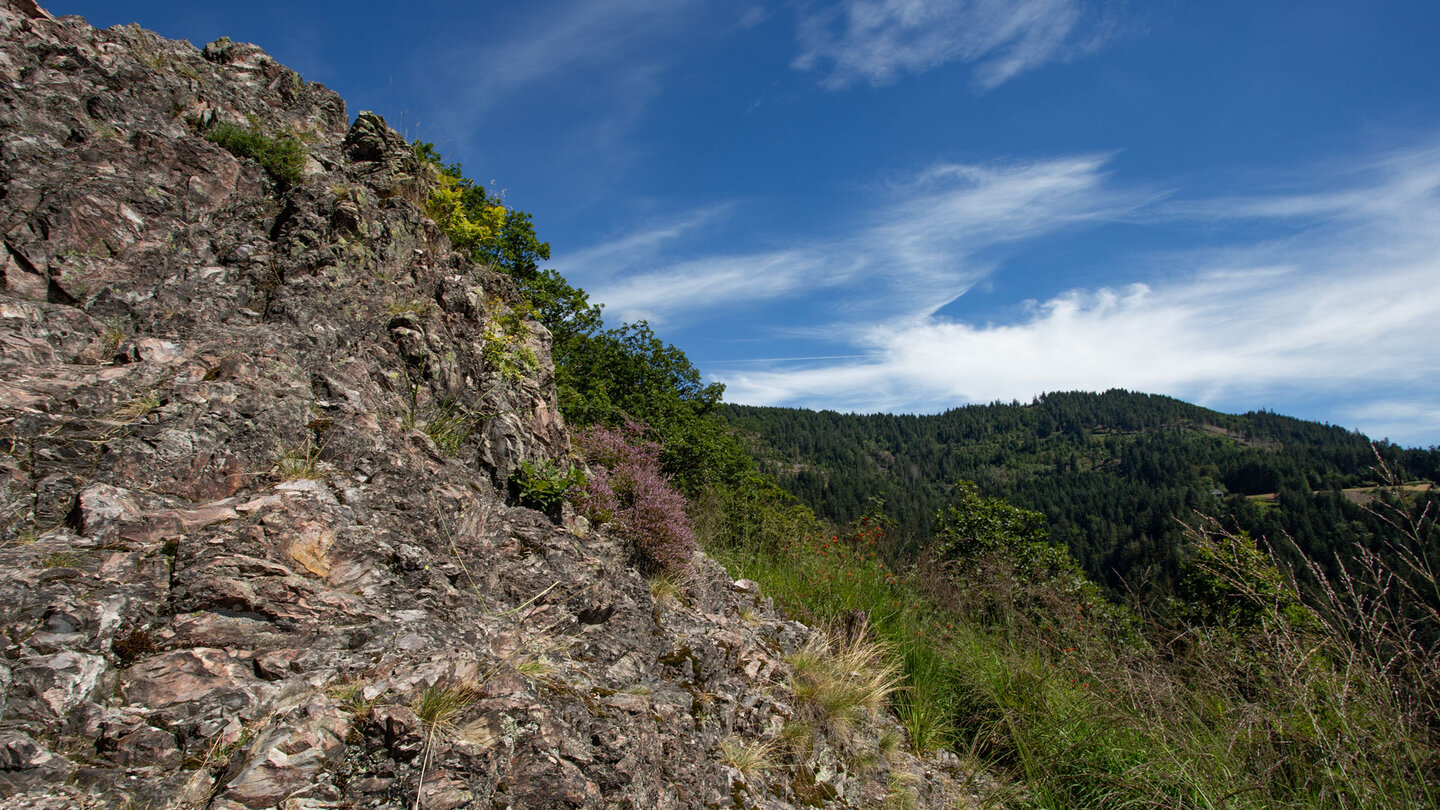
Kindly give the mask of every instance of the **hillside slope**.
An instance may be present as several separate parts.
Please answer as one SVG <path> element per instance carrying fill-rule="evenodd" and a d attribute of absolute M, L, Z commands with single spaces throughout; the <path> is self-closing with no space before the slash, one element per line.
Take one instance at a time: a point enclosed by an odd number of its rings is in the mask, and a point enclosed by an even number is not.
<path fill-rule="evenodd" d="M 973 405 L 930 416 L 876 414 L 863 415 L 726 405 L 723 413 L 747 440 L 765 471 L 826 518 L 842 523 L 855 520 L 879 499 L 915 548 L 925 544 L 935 512 L 948 504 L 955 481 L 973 479 L 984 493 L 1045 514 L 1053 538 L 1066 544 L 1094 580 L 1122 589 L 1172 585 L 1182 561 L 1185 529 L 1202 513 L 1261 536 L 1288 537 L 1313 558 L 1328 560 L 1354 543 L 1391 537 L 1386 524 L 1359 506 L 1346 490 L 1376 484 L 1377 450 L 1388 466 L 1432 482 L 1440 477 L 1440 452 L 1372 444 L 1366 437 L 1342 429 L 1268 413 L 1224 414 L 1165 397 L 1117 390 L 1103 393 L 1052 393 L 1028 403 Z"/>
<path fill-rule="evenodd" d="M 953 768 L 875 749 L 894 721 L 879 716 L 848 733 L 817 726 L 807 748 L 759 759 L 804 712 L 786 661 L 814 632 L 777 614 L 752 582 L 734 582 L 707 560 L 675 596 L 653 595 L 624 542 L 568 513 L 555 521 L 506 497 L 520 464 L 567 458 L 571 448 L 556 403 L 547 332 L 515 316 L 516 294 L 509 280 L 461 257 L 422 212 L 426 176 L 411 147 L 374 114 L 349 120 L 342 100 L 247 45 L 222 40 L 202 50 L 129 26 L 98 32 L 76 17 L 56 20 L 26 0 L 4 0 L 0 23 L 0 572 L 0 803 L 13 808 L 517 807 L 524 808 L 874 807 L 898 794 L 922 807 L 954 807 L 962 795 Z"/>

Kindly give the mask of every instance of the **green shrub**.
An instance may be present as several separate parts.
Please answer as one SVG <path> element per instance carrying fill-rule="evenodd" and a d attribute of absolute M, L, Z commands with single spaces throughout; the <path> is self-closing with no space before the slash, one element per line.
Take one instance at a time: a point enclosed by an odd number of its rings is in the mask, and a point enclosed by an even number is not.
<path fill-rule="evenodd" d="M 516 383 L 539 369 L 539 360 L 532 348 L 525 343 L 532 336 L 525 317 L 530 312 L 524 303 L 517 308 L 505 309 L 499 299 L 493 299 L 487 303 L 487 321 L 482 335 L 481 356 L 487 369 L 498 372 L 503 379 Z"/>
<path fill-rule="evenodd" d="M 512 479 L 517 486 L 517 499 L 521 505 L 541 511 L 553 517 L 557 515 L 561 505 L 584 487 L 587 481 L 585 473 L 577 467 L 561 465 L 547 461 L 536 464 L 525 461 Z"/>
<path fill-rule="evenodd" d="M 478 263 L 487 264 L 510 275 L 516 280 L 527 297 L 543 309 L 544 295 L 536 297 L 558 282 L 569 292 L 577 292 L 557 276 L 547 279 L 539 269 L 539 262 L 550 258 L 550 246 L 536 237 L 530 215 L 526 212 L 505 208 L 502 194 L 490 195 L 484 187 L 465 177 L 460 162 L 445 164 L 432 143 L 420 142 L 413 146 L 414 159 L 421 165 L 428 164 L 434 167 L 436 180 L 426 201 L 426 211 L 444 230 L 454 249 L 465 254 Z"/>
<path fill-rule="evenodd" d="M 287 132 L 269 136 L 252 126 L 248 128 L 228 123 L 220 123 L 205 131 L 205 137 L 238 157 L 248 158 L 260 164 L 282 192 L 300 183 L 303 179 L 307 155 L 303 145 L 298 138 Z"/>
<path fill-rule="evenodd" d="M 474 256 L 480 245 L 491 242 L 502 229 L 506 219 L 506 209 L 487 198 L 483 189 L 442 169 L 426 203 L 426 212 L 445 232 L 455 250 Z"/>

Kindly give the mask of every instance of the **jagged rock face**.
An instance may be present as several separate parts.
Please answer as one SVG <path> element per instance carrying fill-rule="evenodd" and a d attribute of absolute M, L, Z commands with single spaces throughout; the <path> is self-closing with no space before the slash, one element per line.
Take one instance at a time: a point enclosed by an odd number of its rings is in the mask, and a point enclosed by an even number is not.
<path fill-rule="evenodd" d="M 727 735 L 772 736 L 796 713 L 782 661 L 810 632 L 777 616 L 750 584 L 732 582 L 707 561 L 679 600 L 655 600 L 619 540 L 506 503 L 502 484 L 521 461 L 564 457 L 569 443 L 556 411 L 547 336 L 537 324 L 509 332 L 497 326 L 515 296 L 506 280 L 457 256 L 419 207 L 426 178 L 405 141 L 371 114 L 349 123 L 341 98 L 276 63 L 254 46 L 219 41 L 202 50 L 129 26 L 96 32 L 77 18 L 52 19 L 29 2 L 6 0 L 0 4 L 0 577 L 0 801 L 8 807 L 786 807 L 794 803 L 868 806 L 883 799 L 893 765 L 848 766 L 824 740 L 792 776 L 760 782 L 727 765 L 715 752 Z M 261 167 L 204 139 L 199 130 L 217 120 L 302 136 L 308 156 L 305 180 L 280 196 Z M 492 368 L 496 352 L 526 350 L 540 361 L 530 374 Z M 946 779 L 912 779 L 922 802 L 954 805 Z"/>

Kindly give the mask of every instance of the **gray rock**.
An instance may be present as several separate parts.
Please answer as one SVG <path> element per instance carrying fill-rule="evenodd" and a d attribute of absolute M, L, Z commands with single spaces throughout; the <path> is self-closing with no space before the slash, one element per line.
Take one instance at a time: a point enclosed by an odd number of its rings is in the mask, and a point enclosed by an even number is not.
<path fill-rule="evenodd" d="M 350 718 L 321 696 L 285 716 L 272 721 L 271 726 L 259 736 L 242 757 L 243 763 L 237 775 L 225 784 L 220 798 L 251 808 L 275 807 L 285 800 L 297 798 L 336 798 L 339 790 L 324 779 L 344 751 L 344 740 L 350 729 Z"/>
<path fill-rule="evenodd" d="M 67 651 L 49 655 L 29 657 L 13 670 L 10 694 L 16 705 L 6 707 L 19 716 L 27 719 L 62 722 L 77 708 L 90 700 L 101 684 L 106 668 L 105 660 L 99 656 Z"/>
<path fill-rule="evenodd" d="M 25 733 L 12 732 L 0 732 L 0 770 L 9 771 L 17 771 L 30 770 L 47 767 L 57 761 L 57 757 Z"/>

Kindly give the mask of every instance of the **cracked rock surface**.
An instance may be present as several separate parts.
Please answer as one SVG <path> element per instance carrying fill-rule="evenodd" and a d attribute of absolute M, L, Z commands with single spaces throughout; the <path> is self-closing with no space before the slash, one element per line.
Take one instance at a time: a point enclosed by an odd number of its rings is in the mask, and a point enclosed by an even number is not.
<path fill-rule="evenodd" d="M 9 808 L 586 808 L 875 807 L 904 793 L 913 807 L 953 807 L 962 794 L 950 767 L 901 754 L 874 762 L 860 755 L 894 722 L 882 720 L 842 741 L 818 732 L 807 748 L 762 774 L 741 772 L 721 753 L 727 741 L 775 742 L 798 713 L 785 660 L 813 631 L 781 617 L 751 582 L 734 582 L 708 560 L 676 596 L 655 598 L 622 542 L 568 514 L 560 522 L 506 501 L 506 480 L 522 462 L 564 458 L 571 450 L 555 402 L 548 334 L 535 323 L 500 347 L 539 358 L 524 374 L 493 366 L 497 322 L 518 300 L 508 280 L 459 256 L 421 209 L 426 175 L 402 137 L 367 112 L 350 121 L 341 98 L 246 45 L 222 40 L 201 50 L 128 25 L 98 32 L 76 17 L 56 19 L 26 0 L 0 0 L 0 620 L 0 803 Z M 202 137 L 216 121 L 297 137 L 307 152 L 304 180 L 281 193 L 263 169 Z M 437 443 L 437 419 L 461 426 Z"/>

